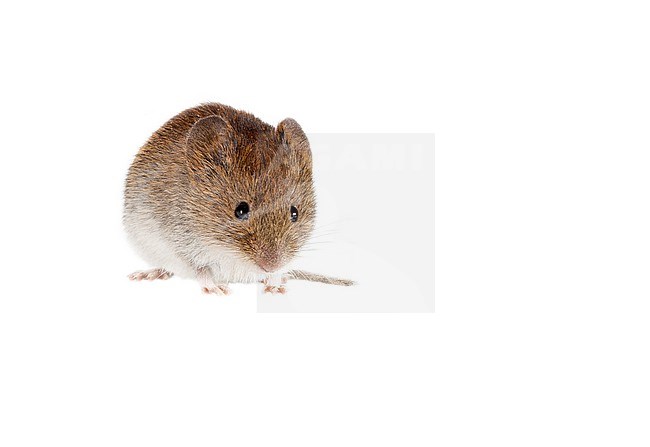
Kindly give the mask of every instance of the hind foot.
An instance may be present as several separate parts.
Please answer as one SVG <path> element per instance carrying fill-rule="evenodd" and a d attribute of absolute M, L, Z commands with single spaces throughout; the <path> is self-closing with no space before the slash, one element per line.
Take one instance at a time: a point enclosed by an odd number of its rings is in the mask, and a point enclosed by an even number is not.
<path fill-rule="evenodd" d="M 154 269 L 143 271 L 137 271 L 128 275 L 128 278 L 133 281 L 137 281 L 146 280 L 150 281 L 158 279 L 165 280 L 171 278 L 174 274 L 161 268 L 156 268 L 158 269 Z"/>

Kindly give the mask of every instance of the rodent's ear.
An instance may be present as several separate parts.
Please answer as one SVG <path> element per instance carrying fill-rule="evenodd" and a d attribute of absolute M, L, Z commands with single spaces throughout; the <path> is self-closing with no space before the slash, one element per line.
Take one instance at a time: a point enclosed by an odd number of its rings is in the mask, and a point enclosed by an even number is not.
<path fill-rule="evenodd" d="M 190 130 L 187 137 L 186 146 L 186 152 L 189 164 L 199 167 L 208 164 L 217 164 L 225 167 L 229 165 L 232 154 L 230 152 L 233 148 L 226 144 L 230 139 L 232 129 L 228 123 L 222 118 L 216 115 L 213 115 L 203 118 L 196 122 Z"/>
<path fill-rule="evenodd" d="M 282 142 L 286 144 L 292 151 L 297 156 L 310 164 L 311 164 L 311 152 L 308 140 L 306 135 L 299 124 L 293 118 L 286 118 L 278 124 L 277 131 Z"/>

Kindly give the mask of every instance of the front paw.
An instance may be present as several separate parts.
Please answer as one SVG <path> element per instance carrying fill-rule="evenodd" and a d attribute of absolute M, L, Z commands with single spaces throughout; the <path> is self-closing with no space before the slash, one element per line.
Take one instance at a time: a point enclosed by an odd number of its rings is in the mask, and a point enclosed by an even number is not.
<path fill-rule="evenodd" d="M 267 277 L 260 282 L 264 285 L 264 293 L 279 294 L 284 294 L 287 292 L 286 285 L 287 279 L 284 275 L 280 277 Z"/>
<path fill-rule="evenodd" d="M 264 285 L 264 293 L 279 294 L 285 294 L 286 292 L 286 287 L 284 286 L 270 286 L 266 285 L 265 287 Z"/>
<path fill-rule="evenodd" d="M 225 296 L 230 294 L 231 292 L 228 286 L 229 285 L 220 285 L 214 284 L 216 285 L 208 285 L 202 286 L 202 289 L 203 293 L 208 294 L 213 294 L 221 296 Z"/>

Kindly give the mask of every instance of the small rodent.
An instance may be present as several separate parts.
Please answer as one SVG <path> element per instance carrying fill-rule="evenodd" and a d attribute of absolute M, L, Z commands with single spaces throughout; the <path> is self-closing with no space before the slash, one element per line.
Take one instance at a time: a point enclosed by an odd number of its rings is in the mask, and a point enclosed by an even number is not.
<path fill-rule="evenodd" d="M 266 292 L 285 293 L 286 279 L 303 279 L 341 285 L 351 285 L 352 281 L 337 279 L 295 270 L 283 273 L 282 268 L 291 261 L 307 241 L 314 228 L 316 205 L 312 175 L 312 155 L 307 137 L 296 120 L 287 118 L 274 127 L 245 112 L 218 103 L 208 103 L 184 111 L 172 118 L 153 134 L 136 155 L 126 178 L 123 222 L 129 238 L 142 258 L 156 268 L 128 275 L 131 280 L 167 279 L 174 275 L 196 278 L 205 293 L 229 294 L 228 284 L 235 282 L 264 282 Z"/>

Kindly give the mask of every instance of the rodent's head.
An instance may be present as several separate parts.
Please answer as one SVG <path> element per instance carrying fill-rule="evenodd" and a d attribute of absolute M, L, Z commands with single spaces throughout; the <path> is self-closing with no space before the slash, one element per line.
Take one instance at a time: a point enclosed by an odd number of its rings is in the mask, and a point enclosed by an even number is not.
<path fill-rule="evenodd" d="M 313 230 L 316 213 L 316 205 L 312 177 L 312 158 L 308 140 L 298 123 L 292 119 L 285 119 L 275 129 L 249 115 L 243 115 L 229 122 L 220 116 L 212 115 L 195 122 L 187 137 L 186 152 L 190 188 L 187 208 L 203 242 L 228 251 L 238 258 L 243 258 L 260 273 L 276 271 L 294 258 Z"/>

